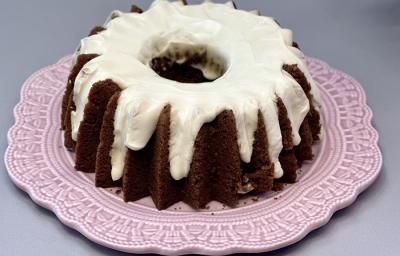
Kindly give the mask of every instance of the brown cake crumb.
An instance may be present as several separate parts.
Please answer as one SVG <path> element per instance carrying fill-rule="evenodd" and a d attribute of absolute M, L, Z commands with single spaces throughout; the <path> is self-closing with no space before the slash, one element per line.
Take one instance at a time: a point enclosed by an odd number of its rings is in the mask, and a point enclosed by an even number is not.
<path fill-rule="evenodd" d="M 254 202 L 256 202 L 260 199 L 257 197 L 253 197 L 255 198 L 251 198 L 251 200 Z"/>
<path fill-rule="evenodd" d="M 293 40 L 292 46 L 298 49 L 300 49 L 298 43 L 294 41 Z"/>
<path fill-rule="evenodd" d="M 97 34 L 107 29 L 103 28 L 105 27 L 98 26 L 96 26 L 90 31 L 89 36 L 91 36 Z"/>
<path fill-rule="evenodd" d="M 143 10 L 139 7 L 136 5 L 132 5 L 131 8 L 130 12 L 131 11 L 133 13 L 143 13 Z"/>
<path fill-rule="evenodd" d="M 275 182 L 274 184 L 273 191 L 282 191 L 284 189 L 285 185 L 285 183 L 283 183 Z"/>
<path fill-rule="evenodd" d="M 117 193 L 115 194 L 119 194 L 117 195 L 121 194 L 122 190 L 121 189 L 117 189 L 115 192 Z"/>
<path fill-rule="evenodd" d="M 171 59 L 164 57 L 160 58 L 155 58 L 151 60 L 151 66 L 154 71 L 160 76 L 170 80 L 174 80 L 183 83 L 196 83 L 211 82 L 212 80 L 205 78 L 201 70 L 198 69 L 191 66 L 191 64 L 187 62 L 180 64 L 173 62 Z"/>

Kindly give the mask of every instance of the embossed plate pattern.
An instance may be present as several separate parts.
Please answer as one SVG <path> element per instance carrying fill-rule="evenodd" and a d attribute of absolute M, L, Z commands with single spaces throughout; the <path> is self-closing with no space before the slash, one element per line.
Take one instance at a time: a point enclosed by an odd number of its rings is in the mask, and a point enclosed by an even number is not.
<path fill-rule="evenodd" d="M 210 204 L 210 208 L 202 211 L 194 211 L 184 204 L 179 203 L 164 211 L 157 211 L 148 197 L 134 203 L 124 203 L 116 191 L 96 188 L 93 183 L 93 176 L 75 171 L 73 167 L 73 156 L 63 148 L 59 124 L 60 106 L 72 57 L 68 55 L 54 65 L 45 68 L 32 75 L 24 84 L 21 93 L 21 99 L 14 111 L 16 122 L 8 134 L 9 146 L 5 155 L 5 162 L 10 176 L 14 183 L 29 194 L 36 203 L 53 211 L 64 224 L 77 230 L 92 241 L 114 249 L 129 252 L 152 252 L 166 254 L 200 253 L 205 254 L 225 254 L 239 252 L 254 252 L 269 251 L 289 245 L 303 238 L 306 234 L 328 222 L 334 212 L 352 203 L 360 192 L 367 188 L 375 179 L 379 173 L 382 163 L 382 157 L 377 144 L 379 135 L 371 125 L 372 112 L 366 104 L 365 95 L 360 85 L 348 75 L 333 69 L 323 62 L 312 58 L 308 58 L 309 68 L 321 91 L 322 102 L 323 140 L 316 147 L 317 154 L 313 161 L 303 166 L 300 182 L 289 186 L 282 192 L 275 194 L 268 194 L 255 198 L 246 198 L 241 201 L 239 207 L 231 209 L 214 202 Z"/>

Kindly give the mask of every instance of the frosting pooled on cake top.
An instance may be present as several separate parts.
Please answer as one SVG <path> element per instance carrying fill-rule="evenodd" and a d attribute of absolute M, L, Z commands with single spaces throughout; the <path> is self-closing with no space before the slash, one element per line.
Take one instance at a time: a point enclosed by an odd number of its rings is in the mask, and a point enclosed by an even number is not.
<path fill-rule="evenodd" d="M 309 100 L 300 85 L 286 72 L 282 68 L 283 64 L 297 64 L 311 84 L 314 106 L 319 107 L 319 93 L 307 69 L 304 56 L 301 51 L 292 46 L 292 34 L 290 30 L 282 28 L 270 17 L 258 16 L 252 13 L 234 9 L 232 3 L 220 4 L 208 2 L 198 5 L 184 5 L 179 2 L 169 2 L 165 0 L 156 0 L 148 11 L 141 14 L 114 12 L 111 18 L 105 25 L 106 30 L 82 40 L 80 50 L 75 54 L 99 54 L 100 56 L 87 63 L 76 78 L 73 97 L 76 107 L 71 116 L 73 140 L 76 139 L 91 86 L 97 81 L 111 79 L 122 88 L 114 120 L 115 136 L 111 154 L 113 180 L 119 180 L 122 176 L 127 149 L 138 150 L 143 149 L 150 139 L 156 127 L 160 113 L 167 104 L 171 106 L 169 153 L 170 169 L 172 176 L 176 181 L 188 176 L 192 159 L 196 137 L 203 124 L 213 121 L 223 110 L 231 110 L 235 116 L 238 144 L 242 161 L 249 163 L 253 152 L 254 133 L 257 128 L 259 110 L 263 116 L 269 143 L 268 150 L 271 162 L 274 163 L 275 178 L 281 177 L 283 172 L 279 162 L 279 155 L 283 147 L 276 100 L 279 96 L 285 105 L 292 128 L 294 146 L 300 143 L 299 129 L 310 108 Z M 177 82 L 160 77 L 151 67 L 152 58 L 169 58 L 178 64 L 199 58 L 190 65 L 200 70 L 206 78 L 214 81 L 194 84 Z"/>

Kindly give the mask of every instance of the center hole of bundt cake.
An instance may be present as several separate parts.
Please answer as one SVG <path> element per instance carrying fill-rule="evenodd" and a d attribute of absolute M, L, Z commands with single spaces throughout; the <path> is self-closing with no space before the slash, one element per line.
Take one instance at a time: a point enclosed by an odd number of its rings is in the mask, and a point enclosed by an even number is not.
<path fill-rule="evenodd" d="M 173 44 L 157 56 L 153 57 L 150 62 L 151 68 L 160 76 L 167 79 L 177 81 L 183 83 L 198 83 L 211 82 L 221 77 L 225 73 L 227 64 L 224 58 L 216 51 L 205 45 L 197 45 Z"/>

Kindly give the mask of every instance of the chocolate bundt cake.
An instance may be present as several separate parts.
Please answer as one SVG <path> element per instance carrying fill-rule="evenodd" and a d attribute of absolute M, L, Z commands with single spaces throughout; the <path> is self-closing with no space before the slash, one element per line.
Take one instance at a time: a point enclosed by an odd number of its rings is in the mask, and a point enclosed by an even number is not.
<path fill-rule="evenodd" d="M 312 144 L 320 138 L 319 93 L 308 71 L 304 55 L 292 39 L 292 31 L 281 27 L 273 18 L 260 16 L 258 12 L 249 12 L 237 10 L 233 2 L 219 4 L 208 1 L 198 5 L 186 5 L 185 1 L 156 0 L 146 12 L 134 5 L 130 13 L 114 11 L 103 26 L 92 29 L 89 36 L 83 39 L 75 55 L 62 104 L 61 121 L 66 148 L 75 152 L 75 169 L 85 172 L 95 172 L 95 182 L 98 187 L 122 186 L 124 201 L 134 201 L 150 195 L 158 209 L 164 209 L 179 201 L 183 201 L 195 208 L 203 208 L 212 199 L 230 206 L 235 206 L 241 195 L 248 193 L 262 193 L 298 180 L 296 173 L 304 160 L 312 160 Z"/>

